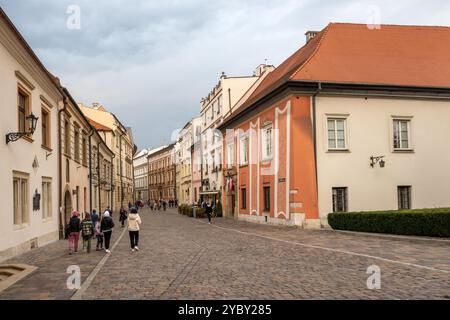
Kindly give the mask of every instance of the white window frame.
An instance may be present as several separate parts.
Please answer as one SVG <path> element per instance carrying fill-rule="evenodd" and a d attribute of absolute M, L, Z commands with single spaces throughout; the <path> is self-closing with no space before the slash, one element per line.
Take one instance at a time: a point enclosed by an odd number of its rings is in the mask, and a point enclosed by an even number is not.
<path fill-rule="evenodd" d="M 262 140 L 261 138 L 262 146 L 262 161 L 267 161 L 272 159 L 273 158 L 274 136 L 273 126 L 272 125 L 268 125 L 262 129 Z M 269 154 L 267 148 L 268 146 L 268 132 L 270 130 L 270 151 Z"/>
<path fill-rule="evenodd" d="M 15 230 L 24 228 L 28 226 L 30 222 L 29 207 L 29 174 L 20 172 L 13 171 L 13 222 Z M 15 194 L 14 185 L 17 180 L 17 197 Z M 22 183 L 25 183 L 25 189 L 22 189 Z M 14 199 L 17 199 L 17 205 L 14 200 Z M 22 199 L 24 201 L 19 201 Z"/>
<path fill-rule="evenodd" d="M 326 149 L 329 151 L 347 151 L 348 149 L 348 116 L 328 115 L 326 117 Z M 338 147 L 337 130 L 337 122 L 339 121 L 343 121 L 344 125 L 344 147 Z M 329 123 L 330 121 L 334 121 L 335 126 L 334 130 L 335 138 L 334 136 L 335 147 L 330 147 L 329 143 L 330 139 L 329 134 Z"/>
<path fill-rule="evenodd" d="M 44 222 L 52 219 L 52 178 L 44 177 L 42 177 L 42 210 L 41 208 L 42 214 L 42 218 Z"/>
<path fill-rule="evenodd" d="M 229 142 L 227 145 L 227 166 L 228 168 L 232 168 L 234 165 L 234 144 L 233 142 Z"/>
<path fill-rule="evenodd" d="M 412 130 L 412 117 L 407 117 L 393 116 L 392 119 L 391 127 L 392 131 L 391 138 L 391 143 L 392 149 L 394 152 L 399 151 L 412 151 L 413 149 L 411 130 Z M 400 135 L 400 147 L 395 147 L 395 123 L 397 122 L 406 122 L 407 124 L 407 132 L 408 136 L 407 138 L 408 143 L 408 147 L 403 147 L 403 141 Z M 400 129 L 400 124 L 399 127 Z"/>
<path fill-rule="evenodd" d="M 241 166 L 248 165 L 248 158 L 249 154 L 248 150 L 249 144 L 249 139 L 248 135 L 245 135 L 240 138 L 240 157 L 239 161 Z M 245 145 L 245 149 L 244 147 Z"/>

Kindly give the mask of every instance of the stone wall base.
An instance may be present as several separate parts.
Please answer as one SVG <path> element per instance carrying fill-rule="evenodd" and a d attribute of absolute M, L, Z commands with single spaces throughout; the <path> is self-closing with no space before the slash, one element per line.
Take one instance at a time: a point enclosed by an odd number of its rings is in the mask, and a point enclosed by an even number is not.
<path fill-rule="evenodd" d="M 310 229 L 321 229 L 321 219 L 306 219 L 305 214 L 301 213 L 291 213 L 291 219 L 287 220 L 283 218 L 274 218 L 267 216 L 261 216 L 242 214 L 238 214 L 238 220 L 255 223 L 271 225 L 275 225 L 294 226 L 301 228 Z"/>
<path fill-rule="evenodd" d="M 50 233 L 41 236 L 37 238 L 30 239 L 20 244 L 2 251 L 0 251 L 0 262 L 7 260 L 16 256 L 27 252 L 32 250 L 33 245 L 35 249 L 36 248 L 44 246 L 48 244 L 59 240 L 59 231 L 57 230 Z"/>

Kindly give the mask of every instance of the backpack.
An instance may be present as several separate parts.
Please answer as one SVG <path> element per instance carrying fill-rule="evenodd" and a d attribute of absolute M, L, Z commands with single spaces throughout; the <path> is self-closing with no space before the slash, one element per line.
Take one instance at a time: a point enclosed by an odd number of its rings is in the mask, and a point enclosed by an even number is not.
<path fill-rule="evenodd" d="M 82 225 L 82 236 L 86 238 L 91 237 L 93 233 L 93 226 L 91 221 L 84 221 Z"/>

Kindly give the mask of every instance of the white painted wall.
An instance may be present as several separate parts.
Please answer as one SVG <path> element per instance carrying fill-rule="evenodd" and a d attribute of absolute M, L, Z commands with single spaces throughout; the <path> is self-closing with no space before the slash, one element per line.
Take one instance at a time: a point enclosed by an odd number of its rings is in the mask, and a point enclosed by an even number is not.
<path fill-rule="evenodd" d="M 29 73 L 30 67 L 25 68 L 8 52 L 0 40 L 0 108 L 1 112 L 0 123 L 0 151 L 1 157 L 0 164 L 0 192 L 2 207 L 0 214 L 0 260 L 30 249 L 30 239 L 39 238 L 39 245 L 58 239 L 58 157 L 57 116 L 58 101 L 53 98 L 40 86 L 40 82 Z M 51 110 L 51 140 L 53 150 L 51 155 L 46 159 L 46 151 L 41 146 L 42 138 L 40 118 L 37 124 L 37 129 L 33 136 L 34 142 L 31 143 L 22 139 L 5 145 L 5 134 L 18 131 L 17 94 L 18 79 L 14 73 L 17 69 L 36 87 L 31 93 L 31 109 L 34 114 L 41 117 L 41 103 L 40 95 L 44 95 L 49 100 L 53 106 Z M 14 228 L 13 203 L 13 170 L 29 173 L 28 207 L 29 211 L 29 225 L 19 229 Z M 42 211 L 32 211 L 32 198 L 36 190 L 42 195 L 42 176 L 52 177 L 52 218 L 46 221 L 42 220 Z M 39 168 L 33 169 L 32 164 L 36 156 Z"/>
<path fill-rule="evenodd" d="M 317 121 L 319 208 L 321 220 L 325 223 L 327 214 L 332 212 L 332 187 L 348 187 L 348 199 L 349 211 L 390 210 L 398 210 L 397 186 L 412 185 L 412 208 L 450 207 L 450 101 L 376 98 L 352 97 L 329 97 L 317 96 Z M 327 114 L 348 115 L 347 126 L 348 152 L 327 152 Z M 392 124 L 393 116 L 411 116 L 411 135 L 414 151 L 406 153 L 393 152 Z M 385 156 L 386 167 L 381 169 L 378 164 L 372 169 L 369 158 L 373 156 Z"/>

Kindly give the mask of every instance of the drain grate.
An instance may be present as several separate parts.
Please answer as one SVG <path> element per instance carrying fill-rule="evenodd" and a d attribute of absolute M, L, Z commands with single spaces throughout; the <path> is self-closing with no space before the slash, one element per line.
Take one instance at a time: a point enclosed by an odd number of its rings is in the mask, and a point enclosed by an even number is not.
<path fill-rule="evenodd" d="M 0 293 L 30 274 L 38 269 L 35 267 L 23 264 L 10 264 L 8 265 L 0 265 Z"/>

